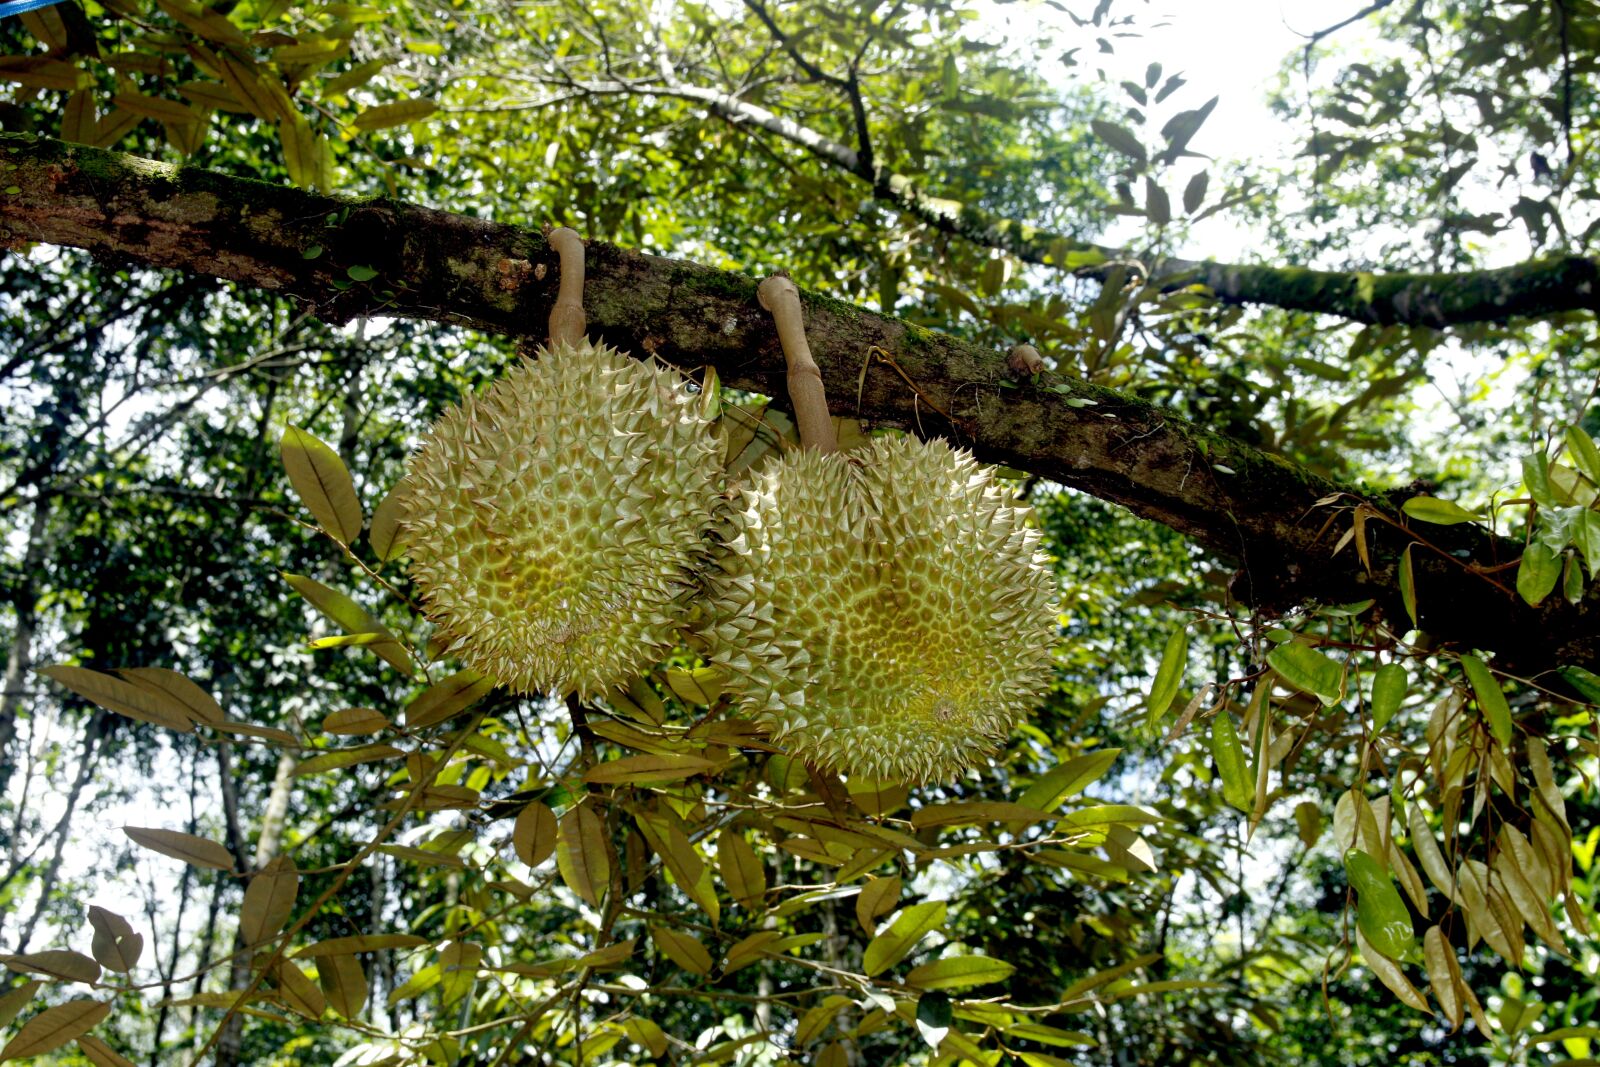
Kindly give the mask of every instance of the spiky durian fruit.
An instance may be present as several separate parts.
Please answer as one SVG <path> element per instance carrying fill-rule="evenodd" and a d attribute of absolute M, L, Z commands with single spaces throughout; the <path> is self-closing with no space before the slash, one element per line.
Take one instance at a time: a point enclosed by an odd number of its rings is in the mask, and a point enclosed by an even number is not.
<path fill-rule="evenodd" d="M 744 713 L 766 724 L 795 754 L 843 772 L 918 782 L 948 778 L 997 747 L 1049 686 L 1057 628 L 1053 575 L 1034 554 L 1037 533 L 971 456 L 938 443 L 884 437 L 853 453 L 791 452 L 745 489 L 735 533 L 712 571 L 713 621 L 709 628 L 710 658 L 728 674 L 728 686 Z"/>
<path fill-rule="evenodd" d="M 425 609 L 461 661 L 517 692 L 576 691 L 583 699 L 602 693 L 656 662 L 676 643 L 676 609 L 701 558 L 721 490 L 721 453 L 700 403 L 679 372 L 584 342 L 552 344 L 440 418 L 407 465 L 406 542 Z"/>

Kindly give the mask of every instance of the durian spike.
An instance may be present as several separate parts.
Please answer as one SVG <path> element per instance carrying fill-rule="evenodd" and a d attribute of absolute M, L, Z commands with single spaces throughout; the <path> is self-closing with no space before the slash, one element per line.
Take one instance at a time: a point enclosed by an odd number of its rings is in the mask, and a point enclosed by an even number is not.
<path fill-rule="evenodd" d="M 838 451 L 836 432 L 828 409 L 822 377 L 807 344 L 797 286 L 787 277 L 773 274 L 758 286 L 758 301 L 774 318 L 788 369 L 787 387 L 803 447 L 824 454 Z"/>
<path fill-rule="evenodd" d="M 582 305 L 585 259 L 584 247 L 580 236 L 571 228 L 561 227 L 552 231 L 547 238 L 548 245 L 559 255 L 559 283 L 557 299 L 550 315 L 549 328 L 550 342 L 553 346 L 563 344 L 575 348 L 582 344 L 586 330 L 586 317 Z"/>

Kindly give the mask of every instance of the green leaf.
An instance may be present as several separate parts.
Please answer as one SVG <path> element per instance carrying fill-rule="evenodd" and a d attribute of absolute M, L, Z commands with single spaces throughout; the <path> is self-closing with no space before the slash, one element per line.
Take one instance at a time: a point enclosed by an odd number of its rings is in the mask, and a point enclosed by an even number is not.
<path fill-rule="evenodd" d="M 415 675 L 416 668 L 409 654 L 395 635 L 346 595 L 310 578 L 290 573 L 284 573 L 285 580 L 318 611 L 350 635 L 373 634 L 377 638 L 369 647 L 377 655 L 408 676 Z"/>
<path fill-rule="evenodd" d="M 678 697 L 687 703 L 708 706 L 716 702 L 723 690 L 724 680 L 720 671 L 715 668 L 708 667 L 691 670 L 669 669 L 665 672 L 667 684 Z"/>
<path fill-rule="evenodd" d="M 933 991 L 925 994 L 918 999 L 916 1013 L 916 1025 L 919 1032 L 930 1047 L 938 1048 L 951 1027 L 954 1017 L 953 1007 L 948 994 L 941 991 Z"/>
<path fill-rule="evenodd" d="M 1209 180 L 1209 171 L 1203 170 L 1194 175 L 1186 185 L 1182 199 L 1185 213 L 1191 215 L 1195 213 L 1203 203 Z"/>
<path fill-rule="evenodd" d="M 1595 485 L 1600 486 L 1600 450 L 1588 433 L 1579 426 L 1571 425 L 1566 434 L 1566 442 L 1575 467 Z"/>
<path fill-rule="evenodd" d="M 1561 574 L 1562 557 L 1542 542 L 1534 541 L 1527 546 L 1518 567 L 1516 585 L 1519 594 L 1530 606 L 1536 606 L 1544 600 L 1554 588 Z"/>
<path fill-rule="evenodd" d="M 416 697 L 406 709 L 406 727 L 415 730 L 440 723 L 465 710 L 495 687 L 494 680 L 469 669 L 463 669 L 430 687 Z"/>
<path fill-rule="evenodd" d="M 1231 716 L 1225 709 L 1212 717 L 1210 739 L 1212 754 L 1223 782 L 1223 798 L 1231 805 L 1247 813 L 1253 809 L 1254 779 Z"/>
<path fill-rule="evenodd" d="M 958 956 L 935 961 L 913 968 L 905 978 L 907 984 L 927 990 L 967 988 L 1006 980 L 1016 969 L 1013 964 L 983 956 Z"/>
<path fill-rule="evenodd" d="M 1529 456 L 1524 457 L 1522 461 L 1523 480 L 1530 497 L 1542 508 L 1551 508 L 1556 507 L 1549 479 L 1549 459 L 1542 449 Z"/>
<path fill-rule="evenodd" d="M 1371 706 L 1374 734 L 1380 733 L 1398 710 L 1409 688 L 1409 674 L 1402 663 L 1391 663 L 1381 666 L 1375 673 L 1372 689 Z"/>
<path fill-rule="evenodd" d="M 1147 161 L 1147 155 L 1143 146 L 1135 135 L 1125 127 L 1101 120 L 1092 120 L 1091 127 L 1096 137 L 1118 152 L 1134 160 L 1139 169 L 1143 169 Z"/>
<path fill-rule="evenodd" d="M 1591 703 L 1600 704 L 1600 676 L 1581 667 L 1570 666 L 1560 668 L 1559 673 L 1580 695 L 1585 700 Z"/>
<path fill-rule="evenodd" d="M 1160 665 L 1151 689 L 1149 701 L 1149 721 L 1154 723 L 1165 713 L 1175 696 L 1182 681 L 1188 649 L 1188 634 L 1186 626 L 1180 626 L 1167 640 Z"/>
<path fill-rule="evenodd" d="M 1024 792 L 1017 802 L 1020 807 L 1052 812 L 1062 802 L 1079 793 L 1106 773 L 1121 753 L 1121 748 L 1097 750 L 1071 758 L 1042 775 Z"/>
<path fill-rule="evenodd" d="M 354 282 L 369 282 L 378 276 L 378 271 L 370 266 L 359 264 L 350 266 L 346 271 L 347 276 Z"/>
<path fill-rule="evenodd" d="M 311 434 L 290 424 L 285 430 L 280 443 L 282 461 L 295 491 L 311 512 L 319 527 L 342 543 L 348 545 L 360 534 L 363 526 L 363 514 L 350 474 L 343 461 L 333 449 Z"/>
<path fill-rule="evenodd" d="M 1410 517 L 1433 524 L 1446 525 L 1482 521 L 1478 515 L 1464 509 L 1452 502 L 1425 495 L 1409 498 L 1402 506 L 1402 510 Z"/>
<path fill-rule="evenodd" d="M 1357 911 L 1358 925 L 1368 941 L 1375 949 L 1392 959 L 1403 961 L 1415 956 L 1417 949 L 1415 933 L 1410 913 L 1386 870 L 1370 855 L 1359 849 L 1352 848 L 1345 853 L 1345 866 L 1350 883 L 1358 894 Z"/>
<path fill-rule="evenodd" d="M 1600 573 L 1600 512 L 1586 509 L 1574 515 L 1571 527 L 1571 540 L 1583 556 L 1591 579 Z"/>
<path fill-rule="evenodd" d="M 863 971 L 870 976 L 877 975 L 902 960 L 924 936 L 943 925 L 947 914 L 947 903 L 940 901 L 929 901 L 904 908 L 894 921 L 870 941 L 863 954 Z"/>
<path fill-rule="evenodd" d="M 1338 705 L 1344 695 L 1344 666 L 1311 646 L 1297 642 L 1280 646 L 1267 653 L 1266 659 L 1275 671 L 1294 687 L 1317 696 L 1324 706 Z"/>
<path fill-rule="evenodd" d="M 1417 609 L 1412 554 L 1413 543 L 1403 551 L 1399 565 L 1398 582 L 1403 605 L 1411 621 L 1414 628 L 1419 627 Z"/>
<path fill-rule="evenodd" d="M 1504 691 L 1487 666 L 1475 656 L 1464 654 L 1460 658 L 1461 665 L 1472 686 L 1481 710 L 1489 722 L 1493 735 L 1502 748 L 1509 751 L 1512 732 L 1512 717 Z"/>

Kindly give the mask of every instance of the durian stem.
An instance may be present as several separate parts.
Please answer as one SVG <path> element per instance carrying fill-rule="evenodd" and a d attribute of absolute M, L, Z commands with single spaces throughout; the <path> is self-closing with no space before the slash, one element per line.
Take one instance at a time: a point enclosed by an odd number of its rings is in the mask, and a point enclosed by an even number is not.
<path fill-rule="evenodd" d="M 582 303 L 585 260 L 584 246 L 579 235 L 571 228 L 561 227 L 552 231 L 547 238 L 548 245 L 559 255 L 559 284 L 557 298 L 549 319 L 549 332 L 551 345 L 564 344 L 575 348 L 582 343 L 586 330 L 586 318 Z"/>
<path fill-rule="evenodd" d="M 774 275 L 764 280 L 758 288 L 758 301 L 774 318 L 787 365 L 787 387 L 803 446 L 819 452 L 832 453 L 838 450 L 836 433 L 829 411 L 820 370 L 812 356 L 805 334 L 798 289 L 787 276 Z"/>

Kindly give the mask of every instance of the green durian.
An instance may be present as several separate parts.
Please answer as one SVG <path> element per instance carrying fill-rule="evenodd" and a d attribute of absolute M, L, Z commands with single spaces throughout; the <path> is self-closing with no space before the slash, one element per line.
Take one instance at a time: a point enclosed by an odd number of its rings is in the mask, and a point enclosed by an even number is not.
<path fill-rule="evenodd" d="M 438 626 L 448 653 L 515 692 L 573 692 L 587 700 L 627 681 L 665 656 L 678 642 L 678 623 L 721 499 L 722 454 L 701 399 L 674 368 L 634 359 L 581 338 L 582 248 L 575 234 L 557 230 L 551 244 L 562 238 L 563 295 L 551 320 L 554 342 L 439 418 L 407 465 L 403 531 L 425 612 Z"/>
<path fill-rule="evenodd" d="M 759 474 L 736 505 L 732 533 L 709 573 L 712 621 L 706 630 L 709 660 L 721 668 L 739 711 L 764 724 L 792 754 L 841 772 L 915 782 L 949 779 L 997 748 L 1050 686 L 1058 630 L 1055 579 L 1036 549 L 1038 535 L 1004 489 L 966 452 L 909 437 L 890 437 L 845 454 L 796 449 Z"/>

